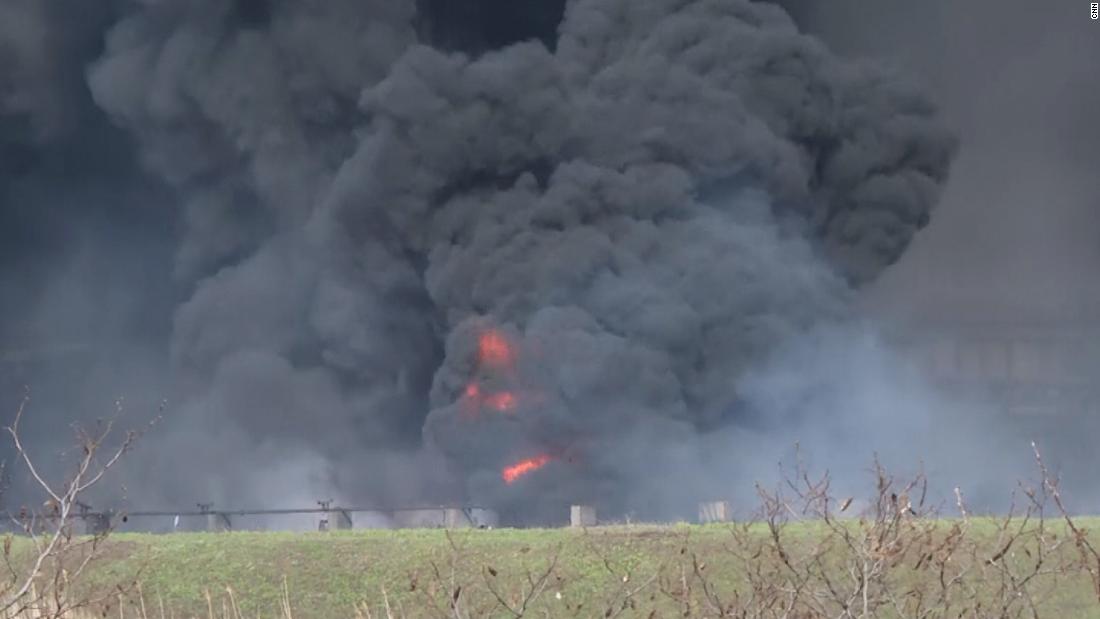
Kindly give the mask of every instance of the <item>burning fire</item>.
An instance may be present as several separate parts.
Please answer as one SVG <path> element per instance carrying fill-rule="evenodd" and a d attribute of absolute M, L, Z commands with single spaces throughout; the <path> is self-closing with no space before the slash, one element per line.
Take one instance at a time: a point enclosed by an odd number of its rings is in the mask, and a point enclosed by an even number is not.
<path fill-rule="evenodd" d="M 505 337 L 497 331 L 490 330 L 480 335 L 478 345 L 478 350 L 479 362 L 498 367 L 511 365 L 513 357 L 513 353 L 509 344 Z"/>
<path fill-rule="evenodd" d="M 510 342 L 501 332 L 494 330 L 486 330 L 478 336 L 478 372 L 484 380 L 486 369 L 492 378 L 487 384 L 475 377 L 464 389 L 465 402 L 476 411 L 483 408 L 503 413 L 513 413 L 519 404 L 519 396 L 510 387 L 515 387 L 516 380 L 514 374 L 515 353 Z M 501 476 L 505 483 L 511 485 L 519 479 L 543 467 L 553 459 L 550 455 L 544 454 L 521 460 L 502 469 Z M 501 389 L 502 383 L 509 387 Z"/>
<path fill-rule="evenodd" d="M 514 412 L 518 404 L 518 397 L 511 391 L 501 391 L 493 393 L 484 393 L 478 383 L 474 382 L 468 384 L 462 394 L 469 405 L 476 409 L 483 407 L 499 412 L 506 413 Z"/>
<path fill-rule="evenodd" d="M 485 405 L 494 410 L 501 412 L 506 412 L 514 410 L 517 404 L 516 397 L 510 392 L 505 391 L 490 395 L 485 400 Z"/>
<path fill-rule="evenodd" d="M 488 367 L 494 375 L 502 377 L 506 382 L 510 380 L 515 359 L 515 353 L 509 341 L 500 331 L 488 330 L 478 336 L 478 363 L 480 372 L 484 372 Z M 464 387 L 463 396 L 466 402 L 466 417 L 471 418 L 476 417 L 479 410 L 483 408 L 504 413 L 512 413 L 518 407 L 518 398 L 515 392 L 507 389 L 497 389 L 485 390 L 476 378 Z"/>
<path fill-rule="evenodd" d="M 506 484 L 511 484 L 520 478 L 528 474 L 541 468 L 551 461 L 551 457 L 547 455 L 541 455 L 533 458 L 522 460 L 502 470 L 502 478 Z"/>

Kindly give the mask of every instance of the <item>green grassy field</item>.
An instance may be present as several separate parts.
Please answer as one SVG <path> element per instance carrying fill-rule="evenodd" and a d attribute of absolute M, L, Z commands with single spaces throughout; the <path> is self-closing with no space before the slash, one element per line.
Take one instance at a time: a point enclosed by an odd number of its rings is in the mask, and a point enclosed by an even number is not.
<path fill-rule="evenodd" d="M 1075 544 L 1058 521 L 1037 532 L 1035 522 L 1005 530 L 992 520 L 973 519 L 964 525 L 957 521 L 922 522 L 900 532 L 903 544 L 882 543 L 884 530 L 850 521 L 841 527 L 862 545 L 856 551 L 821 522 L 788 525 L 777 543 L 766 526 L 694 525 L 601 527 L 585 530 L 372 530 L 318 533 L 237 532 L 161 535 L 117 534 L 106 540 L 80 588 L 84 592 L 115 592 L 110 616 L 146 616 L 187 617 L 387 617 L 424 617 L 604 617 L 741 616 L 776 617 L 861 616 L 865 603 L 861 588 L 880 598 L 872 617 L 1100 617 L 1092 580 Z M 1100 526 L 1100 521 L 1086 520 L 1080 526 Z M 867 572 L 866 587 L 859 585 L 862 570 Z M 883 568 L 875 581 L 874 564 Z"/>

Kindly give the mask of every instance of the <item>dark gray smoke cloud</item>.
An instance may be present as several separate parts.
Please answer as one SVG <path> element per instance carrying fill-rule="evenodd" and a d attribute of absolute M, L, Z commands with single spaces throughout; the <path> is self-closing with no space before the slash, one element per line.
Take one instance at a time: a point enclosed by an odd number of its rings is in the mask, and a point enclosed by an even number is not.
<path fill-rule="evenodd" d="M 0 2 L 0 343 L 0 400 L 6 423 L 24 394 L 24 385 L 31 385 L 36 413 L 25 428 L 45 461 L 55 462 L 58 450 L 70 441 L 65 424 L 109 413 L 117 396 L 126 392 L 136 402 L 154 403 L 167 392 L 163 373 L 156 369 L 168 339 L 174 294 L 161 275 L 170 268 L 175 225 L 169 197 L 155 181 L 137 173 L 124 135 L 95 107 L 86 86 L 83 66 L 100 53 L 102 32 L 113 22 L 114 2 L 75 6 L 49 0 L 42 2 Z"/>
<path fill-rule="evenodd" d="M 785 0 L 797 19 L 844 55 L 886 57 L 926 84 L 942 108 L 943 120 L 957 132 L 963 145 L 937 217 L 900 264 L 876 286 L 873 302 L 894 314 L 936 317 L 945 320 L 1045 323 L 1091 322 L 1099 300 L 1093 274 L 1100 257 L 1097 238 L 1100 186 L 1094 171 L 1100 160 L 1100 137 L 1094 117 L 1100 93 L 1093 75 L 1100 45 L 1087 3 L 1065 2 L 1041 5 L 1020 0 L 983 0 L 966 4 L 938 1 L 913 3 L 891 0 L 871 4 L 850 0 L 822 3 L 803 0 Z"/>
<path fill-rule="evenodd" d="M 195 495 L 226 503 L 307 502 L 327 491 L 346 501 L 474 500 L 522 511 L 579 499 L 656 514 L 673 499 L 723 482 L 721 472 L 749 461 L 727 454 L 752 442 L 739 434 L 757 419 L 780 420 L 744 382 L 790 340 L 851 312 L 851 288 L 872 281 L 900 256 L 929 218 L 956 146 L 927 98 L 892 71 L 838 59 L 773 4 L 708 0 L 574 0 L 565 8 L 555 37 L 547 30 L 562 3 L 545 3 L 518 32 L 499 29 L 503 9 L 487 2 L 480 17 L 455 18 L 453 4 L 408 1 L 222 2 L 192 0 L 127 6 L 104 12 L 87 51 L 61 61 L 22 39 L 26 29 L 0 32 L 14 75 L 6 115 L 29 129 L 14 145 L 38 153 L 55 113 L 27 101 L 60 98 L 59 87 L 81 93 L 111 138 L 86 158 L 118 148 L 125 173 L 171 194 L 181 229 L 173 243 L 172 287 L 157 299 L 183 299 L 174 309 L 167 362 L 175 401 L 163 425 L 138 455 L 141 473 L 128 479 L 135 501 L 188 501 Z M 553 458 L 545 471 L 509 488 L 500 479 L 501 466 L 541 453 Z M 63 31 L 65 19 L 10 2 L 44 31 Z M 489 333 L 507 345 L 506 363 L 486 363 L 481 340 Z M 716 471 L 696 487 L 673 490 L 677 474 Z"/>
<path fill-rule="evenodd" d="M 887 58 L 927 85 L 942 109 L 942 118 L 960 137 L 962 146 L 935 217 L 899 263 L 871 287 L 860 301 L 875 314 L 910 323 L 940 322 L 1004 327 L 1022 333 L 1030 330 L 1053 342 L 1065 332 L 1081 351 L 1064 374 L 1091 382 L 1098 359 L 1093 324 L 1100 295 L 1095 276 L 1100 254 L 1096 231 L 1100 226 L 1100 182 L 1094 171 L 1100 163 L 1100 134 L 1093 119 L 1100 96 L 1093 59 L 1100 53 L 1100 41 L 1086 3 L 1035 4 L 1020 0 L 957 3 L 935 0 L 917 3 L 888 0 L 872 3 L 844 0 L 826 3 L 784 0 L 797 20 L 842 55 Z M 1083 437 L 1095 432 L 1095 414 L 1067 414 L 1044 418 L 1021 419 L 1002 416 L 972 435 L 991 447 L 972 460 L 975 464 L 1011 454 L 1022 460 L 1027 451 L 1026 440 L 1036 439 L 1064 473 L 1067 492 L 1085 506 L 1095 501 L 1094 456 Z"/>

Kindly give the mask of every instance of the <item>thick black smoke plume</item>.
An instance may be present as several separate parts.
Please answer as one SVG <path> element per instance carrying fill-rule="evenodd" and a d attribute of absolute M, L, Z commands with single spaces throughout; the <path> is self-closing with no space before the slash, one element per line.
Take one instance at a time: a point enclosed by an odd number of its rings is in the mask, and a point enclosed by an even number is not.
<path fill-rule="evenodd" d="M 724 429 L 769 413 L 743 403 L 740 380 L 788 340 L 848 311 L 850 291 L 894 263 L 929 217 L 955 147 L 927 99 L 888 71 L 838 60 L 773 4 L 731 0 L 572 0 L 552 36 L 560 3 L 546 3 L 517 34 L 495 27 L 501 8 L 456 15 L 456 4 L 406 0 L 250 1 L 179 0 L 114 6 L 81 36 L 105 42 L 62 59 L 21 39 L 27 28 L 0 29 L 5 117 L 31 132 L 5 148 L 35 143 L 57 120 L 48 103 L 89 95 L 89 108 L 123 132 L 143 170 L 180 205 L 174 273 L 182 301 L 173 313 L 170 368 L 179 402 L 144 451 L 142 476 L 179 495 L 188 489 L 220 502 L 247 502 L 276 493 L 282 503 L 328 491 L 358 501 L 472 500 L 509 508 L 586 499 L 615 509 L 655 510 L 664 489 L 638 483 L 706 467 Z M 7 2 L 3 6 L 47 32 L 66 29 L 67 19 L 43 4 Z M 543 469 L 509 485 L 500 478 L 503 466 L 537 455 L 549 458 Z M 129 491 L 147 504 L 153 491 L 135 478 Z M 86 83 L 72 78 L 78 62 L 87 62 Z"/>

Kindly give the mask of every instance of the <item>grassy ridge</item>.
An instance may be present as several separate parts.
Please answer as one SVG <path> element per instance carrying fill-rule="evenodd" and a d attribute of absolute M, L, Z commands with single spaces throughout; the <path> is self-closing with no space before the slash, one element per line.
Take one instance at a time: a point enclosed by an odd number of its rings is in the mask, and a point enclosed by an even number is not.
<path fill-rule="evenodd" d="M 541 530 L 372 530 L 319 533 L 240 532 L 161 535 L 121 534 L 110 536 L 84 586 L 101 591 L 121 583 L 139 582 L 150 618 L 158 615 L 161 602 L 174 617 L 207 617 L 212 606 L 215 616 L 237 616 L 230 606 L 235 603 L 243 617 L 283 617 L 284 582 L 297 619 L 385 615 L 387 601 L 394 616 L 454 616 L 451 603 L 457 594 L 462 617 L 516 616 L 504 604 L 518 610 L 533 589 L 525 614 L 532 617 L 673 616 L 717 616 L 707 604 L 708 589 L 724 602 L 751 593 L 751 575 L 783 574 L 782 560 L 769 550 L 767 529 L 762 525 L 744 529 L 723 525 L 673 525 Z M 1100 617 L 1090 575 L 1075 568 L 1080 562 L 1073 543 L 1050 546 L 1044 560 L 1051 568 L 1034 576 L 1027 588 L 1040 617 Z M 994 560 L 1004 543 L 996 521 L 973 519 L 966 528 L 973 550 L 943 564 L 967 574 L 966 584 L 953 595 L 960 608 L 971 606 L 970 616 L 997 616 L 999 577 Z M 901 598 L 919 589 L 933 591 L 941 574 L 935 569 L 914 569 L 913 557 L 899 557 L 890 582 Z M 820 523 L 801 523 L 785 528 L 784 546 L 797 555 L 827 535 Z M 823 562 L 839 587 L 847 586 L 851 562 L 841 548 L 829 546 Z M 1000 560 L 1026 567 L 1036 560 L 1023 537 Z M 125 595 L 131 612 L 140 605 L 133 590 Z M 947 537 L 954 523 L 945 521 L 935 526 Z M 1030 602 L 1020 602 L 1021 616 L 1031 616 Z M 1096 528 L 1100 521 L 1086 519 L 1078 525 Z M 941 541 L 930 540 L 928 547 L 934 549 Z"/>

